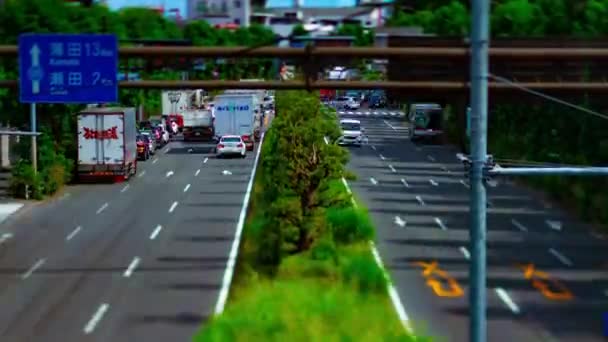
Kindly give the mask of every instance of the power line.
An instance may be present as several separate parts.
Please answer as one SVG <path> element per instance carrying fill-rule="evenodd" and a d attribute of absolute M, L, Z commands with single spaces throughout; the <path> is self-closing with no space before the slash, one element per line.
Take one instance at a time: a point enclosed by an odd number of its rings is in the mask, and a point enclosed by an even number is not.
<path fill-rule="evenodd" d="M 569 102 L 547 94 L 537 91 L 528 88 L 506 78 L 502 77 L 489 73 L 488 77 L 493 79 L 501 83 L 507 84 L 522 91 L 542 98 L 556 103 L 564 105 L 569 107 L 603 119 L 608 120 L 608 115 L 602 114 L 598 112 L 592 110 Z"/>

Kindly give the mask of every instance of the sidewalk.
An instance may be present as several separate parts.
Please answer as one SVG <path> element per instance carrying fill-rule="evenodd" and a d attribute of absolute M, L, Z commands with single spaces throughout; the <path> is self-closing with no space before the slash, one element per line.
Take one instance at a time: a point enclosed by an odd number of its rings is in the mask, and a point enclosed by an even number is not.
<path fill-rule="evenodd" d="M 13 202 L 9 202 L 5 203 L 0 203 L 0 224 L 1 224 L 11 215 L 16 212 L 24 206 L 24 204 L 23 203 Z"/>

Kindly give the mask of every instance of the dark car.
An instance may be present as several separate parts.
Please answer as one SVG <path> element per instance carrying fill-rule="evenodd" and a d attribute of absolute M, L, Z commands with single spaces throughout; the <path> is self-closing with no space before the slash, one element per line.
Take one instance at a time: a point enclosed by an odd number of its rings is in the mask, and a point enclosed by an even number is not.
<path fill-rule="evenodd" d="M 162 138 L 162 134 L 163 134 L 162 128 L 157 126 L 153 126 L 151 129 L 152 132 L 155 138 L 156 142 L 158 146 L 163 146 L 164 142 Z"/>
<path fill-rule="evenodd" d="M 249 151 L 253 151 L 254 149 L 254 141 L 251 135 L 242 135 L 241 137 L 246 147 L 246 150 Z"/>
<path fill-rule="evenodd" d="M 150 147 L 149 141 L 147 136 L 141 135 L 137 135 L 136 141 L 137 147 L 137 156 L 139 160 L 144 160 L 144 161 L 149 159 L 151 154 L 150 152 L 149 145 Z"/>

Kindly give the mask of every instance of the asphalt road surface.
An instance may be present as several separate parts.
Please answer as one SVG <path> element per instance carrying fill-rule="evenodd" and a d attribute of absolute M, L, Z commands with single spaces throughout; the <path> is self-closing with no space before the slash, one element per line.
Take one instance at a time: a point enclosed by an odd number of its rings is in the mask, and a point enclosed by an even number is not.
<path fill-rule="evenodd" d="M 386 108 L 379 108 L 373 109 L 365 108 L 361 108 L 357 110 L 340 109 L 337 112 L 340 117 L 371 117 L 376 118 L 380 117 L 385 118 L 405 117 L 405 113 L 401 110 Z"/>
<path fill-rule="evenodd" d="M 384 262 L 390 271 L 408 317 L 416 332 L 459 342 L 468 340 L 469 307 L 468 302 L 468 265 L 470 254 L 468 247 L 468 184 L 454 149 L 443 146 L 414 145 L 407 138 L 407 126 L 403 119 L 361 118 L 370 140 L 367 146 L 350 148 L 352 155 L 350 166 L 359 178 L 350 185 L 369 208 L 378 230 L 377 245 Z M 608 310 L 608 241 L 565 211 L 553 206 L 540 195 L 511 181 L 500 180 L 488 187 L 488 262 L 487 293 L 488 341 L 577 341 L 604 341 L 602 317 Z"/>
<path fill-rule="evenodd" d="M 246 159 L 217 159 L 210 154 L 210 146 L 198 143 L 173 142 L 148 161 L 139 163 L 138 175 L 126 183 L 81 185 L 68 188 L 66 194 L 50 202 L 25 209 L 7 220 L 0 229 L 14 236 L 0 244 L 0 341 L 82 342 L 89 341 L 188 341 L 203 321 L 212 314 L 218 298 L 237 224 L 254 163 L 255 153 L 249 152 Z"/>

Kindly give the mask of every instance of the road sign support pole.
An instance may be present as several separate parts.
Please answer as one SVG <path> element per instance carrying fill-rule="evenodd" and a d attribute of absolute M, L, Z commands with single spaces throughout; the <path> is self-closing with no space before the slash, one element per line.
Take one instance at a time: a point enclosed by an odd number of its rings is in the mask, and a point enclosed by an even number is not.
<path fill-rule="evenodd" d="M 37 166 L 37 128 L 36 121 L 37 123 L 36 103 L 30 103 L 30 123 L 32 135 L 31 138 L 31 156 L 32 168 L 36 174 L 38 169 Z"/>
<path fill-rule="evenodd" d="M 469 276 L 471 280 L 469 297 L 470 305 L 470 322 L 469 333 L 471 342 L 485 342 L 487 338 L 486 311 L 486 204 L 486 191 L 483 179 L 483 171 L 487 154 L 487 133 L 488 63 L 489 27 L 489 0 L 473 0 L 472 4 L 471 41 L 471 91 L 470 95 L 471 103 L 471 149 L 472 163 L 470 171 L 470 237 L 471 259 Z"/>

